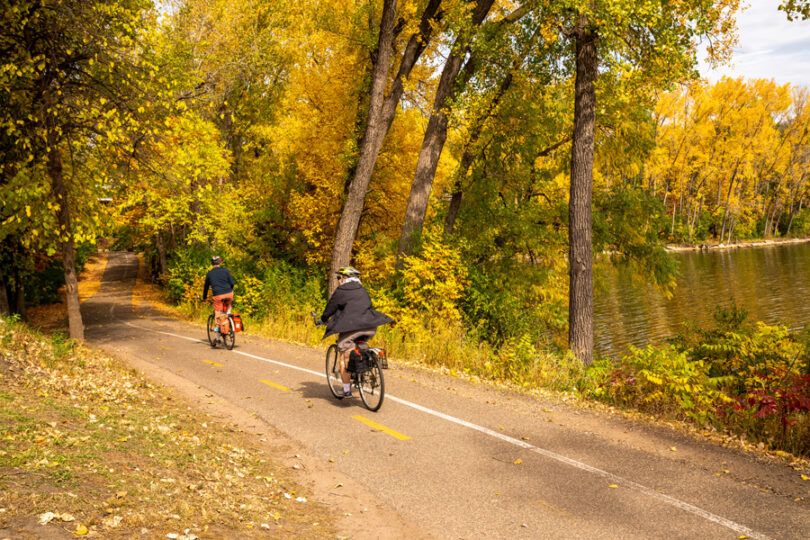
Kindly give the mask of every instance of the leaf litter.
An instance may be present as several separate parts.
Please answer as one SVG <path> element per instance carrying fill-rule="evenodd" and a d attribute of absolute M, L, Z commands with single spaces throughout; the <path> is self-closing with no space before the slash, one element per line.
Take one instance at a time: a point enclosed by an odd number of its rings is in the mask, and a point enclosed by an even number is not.
<path fill-rule="evenodd" d="M 323 505 L 307 503 L 309 494 L 289 476 L 288 470 L 245 434 L 209 419 L 200 425 L 200 414 L 166 389 L 149 382 L 117 360 L 78 344 L 67 350 L 21 324 L 5 321 L 0 327 L 0 509 L 0 529 L 12 532 L 34 518 L 44 528 L 57 527 L 75 535 L 171 537 L 187 539 L 232 536 L 248 538 L 271 534 L 291 537 L 334 538 L 334 519 Z"/>

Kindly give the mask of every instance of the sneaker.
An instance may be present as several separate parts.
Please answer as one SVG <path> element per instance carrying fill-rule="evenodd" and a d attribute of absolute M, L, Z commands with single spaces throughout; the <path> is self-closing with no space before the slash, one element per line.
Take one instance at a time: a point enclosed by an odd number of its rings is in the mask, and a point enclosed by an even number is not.
<path fill-rule="evenodd" d="M 349 392 L 343 392 L 342 397 L 345 398 L 349 398 L 353 397 L 352 394 L 351 390 L 347 391 Z"/>

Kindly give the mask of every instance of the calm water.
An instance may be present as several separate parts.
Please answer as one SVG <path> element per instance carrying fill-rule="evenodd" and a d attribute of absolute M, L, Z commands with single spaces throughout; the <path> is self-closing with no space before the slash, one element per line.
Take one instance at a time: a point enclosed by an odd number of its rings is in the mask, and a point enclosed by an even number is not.
<path fill-rule="evenodd" d="M 667 299 L 652 287 L 632 281 L 628 273 L 620 269 L 611 271 L 607 277 L 608 288 L 595 292 L 595 349 L 602 354 L 620 354 L 626 351 L 629 344 L 639 346 L 658 342 L 677 333 L 683 321 L 693 320 L 704 326 L 712 325 L 715 306 L 736 304 L 748 310 L 750 320 L 760 320 L 770 323 L 783 323 L 792 328 L 801 328 L 810 322 L 810 243 L 777 246 L 674 253 L 680 262 L 680 276 L 672 299 Z"/>

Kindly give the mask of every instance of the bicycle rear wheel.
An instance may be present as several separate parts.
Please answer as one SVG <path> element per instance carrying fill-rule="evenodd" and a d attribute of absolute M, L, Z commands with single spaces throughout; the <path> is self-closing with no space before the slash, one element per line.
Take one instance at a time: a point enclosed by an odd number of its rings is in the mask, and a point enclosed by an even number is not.
<path fill-rule="evenodd" d="M 384 398 L 384 382 L 383 373 L 375 354 L 370 359 L 371 365 L 369 370 L 358 375 L 358 387 L 361 399 L 366 407 L 375 413 L 381 406 Z"/>
<path fill-rule="evenodd" d="M 327 350 L 325 366 L 327 382 L 332 395 L 337 398 L 342 398 L 342 381 L 340 373 L 340 368 L 338 360 L 338 352 L 336 344 L 332 344 Z"/>
<path fill-rule="evenodd" d="M 207 336 L 210 346 L 215 348 L 216 344 L 215 340 L 218 334 L 215 331 L 215 318 L 213 314 L 208 316 L 207 325 Z"/>
<path fill-rule="evenodd" d="M 229 330 L 228 334 L 222 336 L 225 347 L 229 350 L 233 349 L 235 345 L 235 325 L 232 316 L 229 315 L 228 318 Z"/>

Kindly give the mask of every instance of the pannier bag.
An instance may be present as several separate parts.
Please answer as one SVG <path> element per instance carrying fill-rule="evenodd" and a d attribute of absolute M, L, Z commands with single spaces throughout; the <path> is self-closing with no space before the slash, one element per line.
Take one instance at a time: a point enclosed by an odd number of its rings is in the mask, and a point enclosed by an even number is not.
<path fill-rule="evenodd" d="M 361 351 L 357 347 L 349 353 L 349 362 L 347 368 L 348 372 L 360 373 L 370 370 L 370 363 L 368 359 L 368 351 Z"/>
<path fill-rule="evenodd" d="M 232 314 L 234 324 L 234 328 L 236 332 L 240 332 L 243 331 L 244 327 L 242 319 L 240 315 L 238 314 L 234 314 L 233 316 Z"/>

